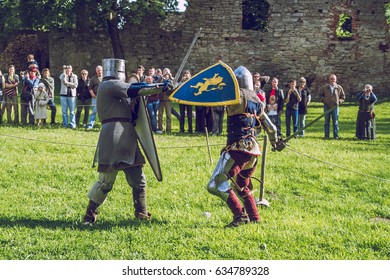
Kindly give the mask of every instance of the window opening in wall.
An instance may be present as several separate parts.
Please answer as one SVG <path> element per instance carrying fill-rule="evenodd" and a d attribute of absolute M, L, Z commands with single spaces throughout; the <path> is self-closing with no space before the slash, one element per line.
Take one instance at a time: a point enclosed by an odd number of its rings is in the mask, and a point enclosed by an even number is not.
<path fill-rule="evenodd" d="M 351 15 L 347 14 L 344 13 L 339 16 L 339 21 L 336 30 L 336 34 L 337 38 L 341 39 L 352 38 L 352 19 Z"/>
<path fill-rule="evenodd" d="M 242 28 L 246 30 L 258 30 L 264 32 L 268 32 L 268 26 L 269 10 L 270 4 L 265 0 L 242 0 L 242 16 L 243 14 L 242 23 Z"/>

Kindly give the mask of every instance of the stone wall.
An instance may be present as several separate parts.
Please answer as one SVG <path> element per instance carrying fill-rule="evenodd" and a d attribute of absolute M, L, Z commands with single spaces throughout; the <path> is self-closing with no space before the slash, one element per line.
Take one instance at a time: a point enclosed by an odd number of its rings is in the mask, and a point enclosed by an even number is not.
<path fill-rule="evenodd" d="M 151 65 L 162 68 L 167 67 L 175 74 L 198 29 L 202 27 L 202 34 L 195 46 L 185 67 L 195 73 L 213 64 L 219 59 L 230 65 L 233 69 L 241 65 L 265 75 L 278 77 L 282 86 L 286 84 L 288 79 L 303 76 L 307 78 L 313 93 L 317 92 L 318 87 L 326 83 L 328 74 L 335 73 L 338 77 L 338 81 L 344 88 L 348 96 L 362 89 L 365 83 L 372 84 L 375 92 L 381 95 L 388 95 L 390 88 L 389 74 L 388 30 L 384 13 L 384 1 L 374 0 L 370 1 L 360 0 L 350 1 L 302 0 L 269 0 L 270 7 L 268 32 L 242 30 L 241 24 L 242 18 L 241 1 L 233 0 L 191 0 L 185 13 L 172 15 L 163 21 L 153 18 L 147 18 L 142 26 L 130 26 L 121 32 L 128 73 L 142 63 L 146 68 Z M 51 68 L 59 73 L 63 64 L 73 64 L 76 73 L 85 68 L 93 73 L 96 65 L 101 63 L 101 59 L 113 56 L 108 34 L 79 34 L 56 31 L 51 33 L 49 47 Z M 352 17 L 353 37 L 349 40 L 340 40 L 334 35 L 340 13 L 349 13 Z"/>

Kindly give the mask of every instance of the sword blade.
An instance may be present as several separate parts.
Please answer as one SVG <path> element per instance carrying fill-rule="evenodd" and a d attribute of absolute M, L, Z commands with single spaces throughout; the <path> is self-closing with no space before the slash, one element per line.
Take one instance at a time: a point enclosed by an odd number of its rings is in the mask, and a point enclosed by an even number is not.
<path fill-rule="evenodd" d="M 266 165 L 266 157 L 267 149 L 268 137 L 269 136 L 265 135 L 263 141 L 262 157 L 261 168 L 261 173 L 260 186 L 260 190 L 259 201 L 261 202 L 263 200 L 264 196 L 265 175 Z"/>
<path fill-rule="evenodd" d="M 185 65 L 194 46 L 197 40 L 201 33 L 202 29 L 201 27 L 193 39 L 193 40 L 179 68 L 174 78 L 173 84 L 175 85 L 178 81 L 180 77 Z"/>
<path fill-rule="evenodd" d="M 336 105 L 331 108 L 323 113 L 323 114 L 319 116 L 309 123 L 302 128 L 297 131 L 282 141 L 284 141 L 286 143 L 290 140 L 296 136 L 304 130 L 311 126 L 319 120 L 326 115 L 330 113 L 338 107 L 338 105 Z"/>

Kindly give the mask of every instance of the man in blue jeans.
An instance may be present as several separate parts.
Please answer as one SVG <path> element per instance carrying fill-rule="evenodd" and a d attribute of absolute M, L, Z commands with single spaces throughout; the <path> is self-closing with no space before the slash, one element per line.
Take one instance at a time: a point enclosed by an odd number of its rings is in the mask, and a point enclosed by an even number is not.
<path fill-rule="evenodd" d="M 99 64 L 96 68 L 96 75 L 91 78 L 89 86 L 89 91 L 92 97 L 92 111 L 87 128 L 88 129 L 92 129 L 96 120 L 97 109 L 96 106 L 96 100 L 98 89 L 99 86 L 102 81 L 103 77 L 103 67 Z"/>
<path fill-rule="evenodd" d="M 299 103 L 302 100 L 300 95 L 296 88 L 296 80 L 290 80 L 289 83 L 290 88 L 289 89 L 287 93 L 286 104 L 286 137 L 290 136 L 291 132 L 291 120 L 292 118 L 293 130 L 294 134 L 298 129 L 298 115 Z"/>
<path fill-rule="evenodd" d="M 338 120 L 339 114 L 339 105 L 343 103 L 345 99 L 345 95 L 344 91 L 342 87 L 335 82 L 337 82 L 337 78 L 335 74 L 331 74 L 329 77 L 329 84 L 323 86 L 320 90 L 320 100 L 324 105 L 324 112 L 337 105 L 337 108 L 330 113 L 325 115 L 324 134 L 324 139 L 329 139 L 330 135 L 330 118 L 332 118 L 333 130 L 333 136 L 335 140 L 339 138 L 338 132 L 339 132 Z"/>
<path fill-rule="evenodd" d="M 62 111 L 62 126 L 65 128 L 69 127 L 70 128 L 75 129 L 76 127 L 75 111 L 76 105 L 76 89 L 78 85 L 78 77 L 73 72 L 72 65 L 64 65 L 63 68 L 64 72 L 59 76 L 61 83 L 60 96 L 60 100 Z"/>
<path fill-rule="evenodd" d="M 159 94 L 157 93 L 158 94 L 154 94 L 147 97 L 147 107 L 149 114 L 152 130 L 154 133 L 158 134 L 162 134 L 162 131 L 157 129 L 157 117 L 159 106 L 160 101 L 159 98 Z M 145 82 L 151 84 L 154 82 L 153 77 L 154 76 L 146 76 L 145 78 Z"/>

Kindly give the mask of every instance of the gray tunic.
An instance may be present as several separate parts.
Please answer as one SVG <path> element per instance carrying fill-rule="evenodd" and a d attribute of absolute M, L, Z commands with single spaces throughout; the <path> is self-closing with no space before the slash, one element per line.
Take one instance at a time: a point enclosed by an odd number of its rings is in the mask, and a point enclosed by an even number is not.
<path fill-rule="evenodd" d="M 46 119 L 47 117 L 47 110 L 46 105 L 47 105 L 49 101 L 49 97 L 47 92 L 45 91 L 39 92 L 41 91 L 36 91 L 34 95 L 35 96 L 34 113 L 34 117 L 36 120 L 41 119 Z"/>
<path fill-rule="evenodd" d="M 134 166 L 143 165 L 145 160 L 138 146 L 137 134 L 132 122 L 132 111 L 127 101 L 127 90 L 130 84 L 117 80 L 109 80 L 101 83 L 98 89 L 97 102 L 97 110 L 99 117 L 103 124 L 99 137 L 97 154 L 98 168 L 98 172 L 110 172 L 114 170 L 119 170 Z"/>

